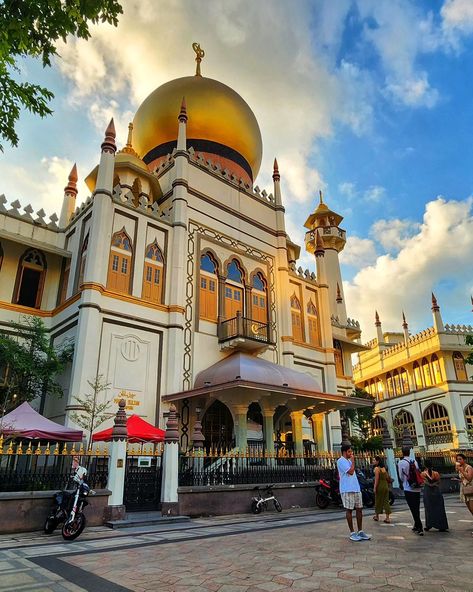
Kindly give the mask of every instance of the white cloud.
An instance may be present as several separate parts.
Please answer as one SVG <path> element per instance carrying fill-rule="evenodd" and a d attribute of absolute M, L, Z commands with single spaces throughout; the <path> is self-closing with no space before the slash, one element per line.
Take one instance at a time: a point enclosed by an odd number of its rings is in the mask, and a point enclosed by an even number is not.
<path fill-rule="evenodd" d="M 26 166 L 22 164 L 7 164 L 0 160 L 0 178 L 5 180 L 2 184 L 2 190 L 9 203 L 16 200 L 20 201 L 22 208 L 31 203 L 36 212 L 42 207 L 48 216 L 55 212 L 59 217 L 65 187 L 68 181 L 68 176 L 74 163 L 70 160 L 56 156 L 42 158 L 39 163 L 33 163 Z M 91 162 L 84 165 L 78 164 L 79 178 L 78 187 L 79 193 L 78 204 L 89 194 L 89 190 L 81 180 L 85 171 L 89 172 L 92 168 Z"/>
<path fill-rule="evenodd" d="M 377 255 L 375 244 L 372 240 L 355 236 L 348 236 L 345 248 L 340 255 L 340 262 L 343 264 L 352 266 L 358 269 L 371 265 L 376 261 Z"/>
<path fill-rule="evenodd" d="M 399 327 L 401 310 L 405 308 L 413 329 L 417 330 L 428 324 L 430 293 L 434 289 L 439 300 L 445 295 L 445 303 L 454 310 L 462 310 L 467 306 L 473 273 L 473 197 L 462 201 L 446 200 L 440 197 L 426 204 L 423 221 L 414 235 L 410 227 L 397 255 L 380 255 L 373 264 L 360 270 L 351 281 L 343 283 L 349 314 L 361 322 L 365 340 L 373 336 L 373 310 L 377 308 L 387 329 Z M 395 243 L 407 228 L 399 226 L 391 238 Z M 442 287 L 447 281 L 450 287 L 443 292 Z"/>
<path fill-rule="evenodd" d="M 373 185 L 364 190 L 359 190 L 354 182 L 343 182 L 338 185 L 338 189 L 341 194 L 349 200 L 357 200 L 358 202 L 371 203 L 377 203 L 382 200 L 386 201 L 386 190 L 383 186 L 377 185 Z"/>
<path fill-rule="evenodd" d="M 443 26 L 447 32 L 451 32 L 456 31 L 467 34 L 473 32 L 473 3 L 469 0 L 446 0 L 441 10 L 441 14 L 443 21 Z"/>
<path fill-rule="evenodd" d="M 381 244 L 386 251 L 391 252 L 399 250 L 405 245 L 407 239 L 411 238 L 420 228 L 420 224 L 409 220 L 393 219 L 390 220 L 380 219 L 373 224 L 370 230 L 370 234 L 375 240 Z"/>

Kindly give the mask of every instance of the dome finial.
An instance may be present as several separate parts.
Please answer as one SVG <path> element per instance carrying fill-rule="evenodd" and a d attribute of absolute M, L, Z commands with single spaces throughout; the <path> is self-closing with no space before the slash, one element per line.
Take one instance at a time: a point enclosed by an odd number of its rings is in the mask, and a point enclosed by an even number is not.
<path fill-rule="evenodd" d="M 201 76 L 201 69 L 200 64 L 202 60 L 202 59 L 205 55 L 205 51 L 201 48 L 199 43 L 195 42 L 192 45 L 193 49 L 196 54 L 196 56 L 195 60 L 197 65 L 196 66 L 196 76 Z"/>
<path fill-rule="evenodd" d="M 133 145 L 133 123 L 130 122 L 128 126 L 128 133 L 126 145 L 118 152 L 132 155 L 138 157 L 138 153 L 134 150 Z"/>
<path fill-rule="evenodd" d="M 320 204 L 321 204 L 325 203 L 323 201 L 323 195 L 322 190 L 319 190 L 319 196 Z"/>

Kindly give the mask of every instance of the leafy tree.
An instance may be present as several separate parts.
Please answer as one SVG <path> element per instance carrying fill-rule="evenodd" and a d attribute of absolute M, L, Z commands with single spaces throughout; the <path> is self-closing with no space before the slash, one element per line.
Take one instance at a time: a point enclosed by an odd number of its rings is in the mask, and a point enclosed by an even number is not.
<path fill-rule="evenodd" d="M 64 371 L 67 364 L 72 361 L 73 353 L 73 344 L 67 340 L 59 349 L 51 344 L 48 332 L 41 318 L 25 316 L 18 322 L 9 322 L 9 330 L 0 330 L 0 366 L 4 368 L 5 381 L 0 390 L 2 405 L 2 413 L 6 412 L 12 407 L 24 402 L 48 395 L 57 396 L 63 396 L 63 389 L 56 379 Z"/>
<path fill-rule="evenodd" d="M 352 426 L 358 430 L 364 440 L 368 439 L 374 412 L 374 401 L 375 403 L 374 397 L 365 390 L 355 386 L 355 389 L 351 396 L 357 398 L 371 401 L 373 404 L 368 407 L 361 407 L 353 409 L 348 409 L 343 412 L 346 418 L 350 420 Z"/>
<path fill-rule="evenodd" d="M 119 14 L 123 12 L 118 0 L 3 0 L 0 4 L 0 136 L 16 147 L 19 139 L 15 127 L 22 108 L 43 117 L 52 113 L 47 103 L 55 96 L 47 88 L 27 82 L 19 82 L 14 79 L 14 72 L 19 73 L 18 61 L 22 58 L 29 57 L 41 59 L 43 67 L 51 66 L 51 58 L 57 54 L 57 42 L 62 39 L 65 43 L 69 34 L 86 40 L 90 37 L 89 24 L 108 23 L 117 26 Z M 0 151 L 4 151 L 1 143 Z"/>
<path fill-rule="evenodd" d="M 71 419 L 78 425 L 88 433 L 88 447 L 90 447 L 92 435 L 96 428 L 112 415 L 106 410 L 111 406 L 111 401 L 107 401 L 100 403 L 98 399 L 99 394 L 105 391 L 110 387 L 110 383 L 105 383 L 102 375 L 98 375 L 93 381 L 87 381 L 92 391 L 82 396 L 78 396 L 74 397 L 80 409 L 78 411 L 71 414 Z"/>

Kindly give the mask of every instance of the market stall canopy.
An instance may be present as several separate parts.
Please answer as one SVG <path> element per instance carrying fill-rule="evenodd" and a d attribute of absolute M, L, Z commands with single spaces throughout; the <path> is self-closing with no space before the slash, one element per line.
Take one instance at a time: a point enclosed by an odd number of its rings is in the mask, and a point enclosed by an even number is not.
<path fill-rule="evenodd" d="M 41 439 L 51 441 L 82 441 L 83 437 L 83 431 L 64 426 L 48 419 L 37 412 L 30 406 L 28 402 L 24 402 L 11 412 L 4 416 L 1 422 L 0 432 L 4 435 L 14 435 L 15 437 L 31 439 Z"/>
<path fill-rule="evenodd" d="M 164 441 L 165 431 L 152 425 L 137 415 L 135 414 L 130 416 L 127 420 L 128 442 L 133 443 L 151 442 L 156 443 Z M 109 428 L 96 433 L 92 437 L 93 442 L 101 441 L 110 441 L 112 434 L 112 428 Z"/>

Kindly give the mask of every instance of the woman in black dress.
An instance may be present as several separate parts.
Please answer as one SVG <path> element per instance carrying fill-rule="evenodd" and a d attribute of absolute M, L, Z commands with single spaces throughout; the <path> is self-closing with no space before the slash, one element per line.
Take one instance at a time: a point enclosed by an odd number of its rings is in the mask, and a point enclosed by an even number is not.
<path fill-rule="evenodd" d="M 425 463 L 425 468 L 421 475 L 424 477 L 424 484 L 423 497 L 425 513 L 425 526 L 424 530 L 427 531 L 433 528 L 437 529 L 442 532 L 447 532 L 449 527 L 445 510 L 443 495 L 440 490 L 440 474 L 436 471 L 432 470 L 432 464 L 428 459 Z"/>

